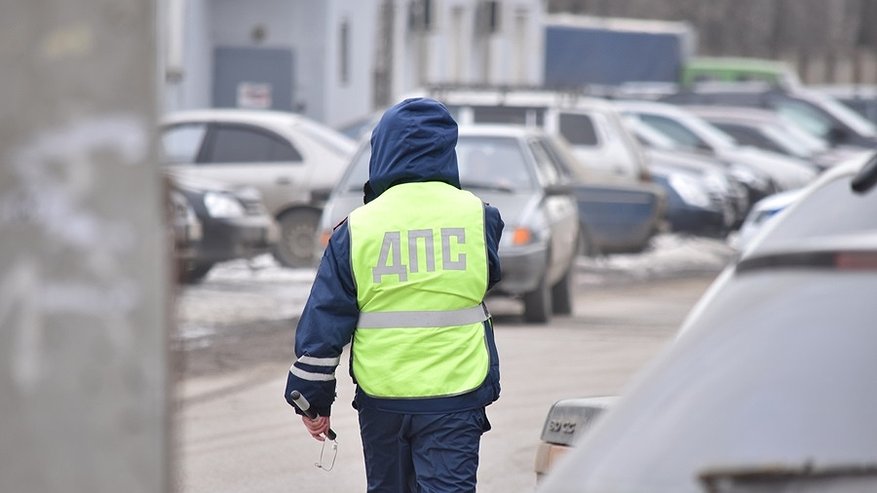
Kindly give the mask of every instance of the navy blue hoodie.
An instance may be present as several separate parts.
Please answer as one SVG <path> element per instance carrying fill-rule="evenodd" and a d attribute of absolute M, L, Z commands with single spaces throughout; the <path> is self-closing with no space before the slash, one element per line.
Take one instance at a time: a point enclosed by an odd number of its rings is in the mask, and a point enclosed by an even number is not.
<path fill-rule="evenodd" d="M 349 234 L 346 220 L 334 230 L 322 258 L 307 302 L 298 323 L 295 340 L 296 362 L 290 367 L 285 392 L 287 401 L 292 390 L 297 390 L 305 396 L 318 414 L 328 416 L 335 397 L 336 381 L 334 377 L 343 347 L 351 341 L 359 317 L 356 290 L 351 268 Z M 364 201 L 369 202 L 394 185 L 413 182 L 441 181 L 460 188 L 456 156 L 457 125 L 444 105 L 432 99 L 416 98 L 406 100 L 387 110 L 372 133 L 369 179 L 364 188 Z M 481 408 L 499 397 L 499 365 L 492 327 L 489 321 L 484 323 L 492 363 L 487 377 L 479 388 L 467 394 L 451 397 L 427 399 L 381 399 L 370 397 L 357 389 L 354 408 L 369 407 L 391 412 L 408 413 L 447 413 Z M 489 288 L 497 283 L 501 276 L 498 249 L 503 223 L 498 210 L 485 204 L 485 223 L 489 269 Z"/>

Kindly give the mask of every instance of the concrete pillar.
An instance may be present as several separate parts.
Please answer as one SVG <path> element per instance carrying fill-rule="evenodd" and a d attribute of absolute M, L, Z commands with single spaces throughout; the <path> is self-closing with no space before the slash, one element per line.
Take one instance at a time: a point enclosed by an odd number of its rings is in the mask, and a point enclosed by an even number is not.
<path fill-rule="evenodd" d="M 161 181 L 153 147 L 157 86 L 154 5 L 150 0 L 43 0 L 35 2 L 4 1 L 0 25 L 0 66 L 5 67 L 0 94 L 0 376 L 0 491 L 22 493 L 156 493 L 170 490 L 169 374 L 167 349 L 169 281 Z"/>

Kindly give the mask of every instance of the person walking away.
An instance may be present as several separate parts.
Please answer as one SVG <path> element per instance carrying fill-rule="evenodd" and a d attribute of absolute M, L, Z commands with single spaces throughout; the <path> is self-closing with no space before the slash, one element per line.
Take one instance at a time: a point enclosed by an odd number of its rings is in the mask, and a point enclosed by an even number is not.
<path fill-rule="evenodd" d="M 350 342 L 350 372 L 356 387 L 353 406 L 358 412 L 369 492 L 475 492 L 480 438 L 491 427 L 484 408 L 499 398 L 500 390 L 499 362 L 491 318 L 484 302 L 485 293 L 502 278 L 498 251 L 503 225 L 499 211 L 460 187 L 456 156 L 457 124 L 443 104 L 432 99 L 416 98 L 403 101 L 387 110 L 372 133 L 368 180 L 364 187 L 364 203 L 335 228 L 318 268 L 312 288 L 295 333 L 295 361 L 289 370 L 285 394 L 288 403 L 293 389 L 302 393 L 319 416 L 315 419 L 301 417 L 309 433 L 320 441 L 329 429 L 331 407 L 335 398 L 335 373 L 343 348 Z"/>

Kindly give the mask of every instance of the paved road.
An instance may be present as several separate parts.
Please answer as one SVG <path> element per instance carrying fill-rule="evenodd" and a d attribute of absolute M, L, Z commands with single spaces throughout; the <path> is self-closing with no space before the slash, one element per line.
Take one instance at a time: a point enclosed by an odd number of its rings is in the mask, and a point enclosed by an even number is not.
<path fill-rule="evenodd" d="M 333 411 L 333 428 L 339 433 L 339 451 L 334 471 L 321 471 L 314 467 L 321 446 L 310 438 L 282 398 L 286 372 L 291 359 L 293 318 L 239 324 L 246 332 L 228 330 L 224 337 L 214 338 L 210 346 L 185 345 L 181 367 L 183 371 L 177 390 L 177 481 L 180 492 L 364 492 L 364 475 L 356 417 L 349 404 L 353 394 L 344 357 L 339 371 L 338 400 Z M 610 285 L 579 284 L 574 316 L 557 318 L 549 325 L 526 325 L 521 322 L 519 305 L 499 299 L 489 303 L 494 315 L 502 368 L 502 398 L 487 410 L 494 429 L 483 438 L 478 491 L 499 493 L 530 492 L 535 488 L 533 464 L 543 420 L 552 402 L 565 397 L 617 394 L 634 374 L 668 343 L 689 309 L 711 282 L 712 273 L 681 278 L 639 281 L 631 280 Z"/>

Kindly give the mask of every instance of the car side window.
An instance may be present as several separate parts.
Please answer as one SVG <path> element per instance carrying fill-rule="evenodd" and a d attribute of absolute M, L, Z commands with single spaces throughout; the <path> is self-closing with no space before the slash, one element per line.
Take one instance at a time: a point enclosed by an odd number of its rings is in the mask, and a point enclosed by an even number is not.
<path fill-rule="evenodd" d="M 560 113 L 558 122 L 560 134 L 572 145 L 595 146 L 598 144 L 597 130 L 593 121 L 590 116 L 582 114 L 568 113 Z"/>
<path fill-rule="evenodd" d="M 639 117 L 642 121 L 671 138 L 682 146 L 693 149 L 712 149 L 709 145 L 694 133 L 681 124 L 669 118 L 652 114 L 640 114 Z"/>
<path fill-rule="evenodd" d="M 301 162 L 302 158 L 300 153 L 287 141 L 266 131 L 246 126 L 233 125 L 218 125 L 213 130 L 202 161 L 206 163 L 244 163 L 267 162 Z"/>
<path fill-rule="evenodd" d="M 194 163 L 201 148 L 206 131 L 206 125 L 198 123 L 185 123 L 171 126 L 165 129 L 162 134 L 161 141 L 162 162 L 172 164 L 189 164 Z"/>
<path fill-rule="evenodd" d="M 561 177 L 566 175 L 562 170 L 558 169 L 557 165 L 553 160 L 541 141 L 537 139 L 528 140 L 528 145 L 533 155 L 537 165 L 537 173 L 542 184 L 547 186 L 554 185 L 560 182 Z"/>

